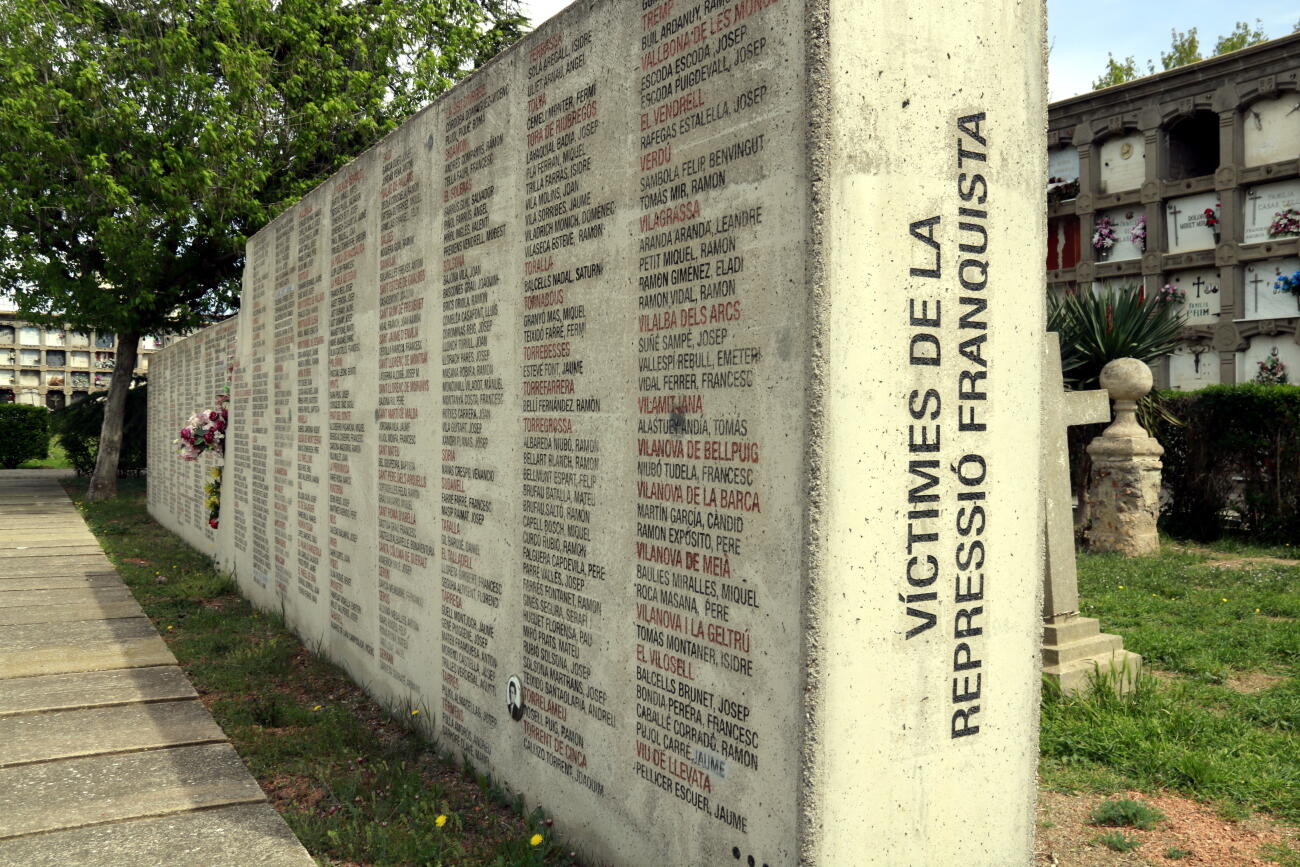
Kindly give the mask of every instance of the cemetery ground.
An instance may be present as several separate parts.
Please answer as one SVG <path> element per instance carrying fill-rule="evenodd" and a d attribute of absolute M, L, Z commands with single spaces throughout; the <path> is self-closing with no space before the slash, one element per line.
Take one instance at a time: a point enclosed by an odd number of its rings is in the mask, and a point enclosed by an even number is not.
<path fill-rule="evenodd" d="M 1044 696 L 1037 863 L 1084 867 L 1121 864 L 1272 865 L 1300 867 L 1300 551 L 1226 543 L 1202 549 L 1165 540 L 1160 556 L 1133 560 L 1107 555 L 1080 555 L 1079 577 L 1085 615 L 1097 617 L 1149 666 L 1133 696 L 1118 697 L 1103 687 L 1078 698 Z M 123 479 L 118 500 L 83 504 L 84 480 L 67 482 L 92 528 L 238 751 L 309 851 L 323 864 L 571 864 L 578 860 L 563 844 L 563 828 L 549 826 L 536 804 L 525 805 L 421 738 L 419 722 L 427 707 L 388 713 L 367 697 L 342 671 L 307 651 L 276 616 L 255 611 L 209 561 L 155 523 L 145 511 L 143 481 Z M 1123 798 L 1154 808 L 1129 815 L 1109 803 Z"/>

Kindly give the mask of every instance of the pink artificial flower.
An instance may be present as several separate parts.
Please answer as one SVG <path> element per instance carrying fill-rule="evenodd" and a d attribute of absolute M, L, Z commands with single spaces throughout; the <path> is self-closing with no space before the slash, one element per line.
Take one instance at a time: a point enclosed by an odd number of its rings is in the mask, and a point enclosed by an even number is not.
<path fill-rule="evenodd" d="M 215 430 L 209 429 L 204 433 L 203 438 L 204 442 L 211 444 L 215 437 Z"/>
<path fill-rule="evenodd" d="M 211 528 L 216 529 L 218 528 L 218 518 L 210 518 L 208 523 Z"/>
<path fill-rule="evenodd" d="M 180 436 L 187 444 L 192 443 L 194 434 L 192 429 L 189 427 L 185 427 L 180 430 Z"/>

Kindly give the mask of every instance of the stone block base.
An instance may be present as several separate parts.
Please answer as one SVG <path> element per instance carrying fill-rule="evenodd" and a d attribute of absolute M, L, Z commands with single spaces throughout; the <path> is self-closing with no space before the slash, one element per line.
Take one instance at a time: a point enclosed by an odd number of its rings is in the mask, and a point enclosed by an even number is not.
<path fill-rule="evenodd" d="M 1097 619 L 1073 616 L 1058 618 L 1044 625 L 1043 674 L 1058 683 L 1064 693 L 1071 694 L 1086 690 L 1094 673 L 1115 675 L 1120 692 L 1132 692 L 1143 662 L 1141 656 L 1124 649 L 1122 637 L 1101 632 Z"/>

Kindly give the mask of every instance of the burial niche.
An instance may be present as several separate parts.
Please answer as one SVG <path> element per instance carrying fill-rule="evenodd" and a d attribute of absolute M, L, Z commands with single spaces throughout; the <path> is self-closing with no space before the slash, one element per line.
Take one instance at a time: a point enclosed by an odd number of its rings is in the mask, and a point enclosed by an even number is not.
<path fill-rule="evenodd" d="M 1220 159 L 1218 115 L 1211 111 L 1197 111 L 1172 123 L 1167 130 L 1166 137 L 1168 152 L 1168 180 L 1176 180 L 1194 178 L 1213 174 L 1219 166 Z"/>

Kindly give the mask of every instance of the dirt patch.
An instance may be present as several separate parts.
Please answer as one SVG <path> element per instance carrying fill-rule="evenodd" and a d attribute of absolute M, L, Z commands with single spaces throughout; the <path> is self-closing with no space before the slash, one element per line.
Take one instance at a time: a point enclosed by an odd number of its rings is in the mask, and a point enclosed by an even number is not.
<path fill-rule="evenodd" d="M 259 781 L 268 798 L 278 809 L 283 810 L 291 807 L 310 810 L 315 808 L 327 795 L 326 790 L 309 777 L 286 774 L 278 774 L 271 777 L 264 777 Z"/>
<path fill-rule="evenodd" d="M 1172 794 L 1147 795 L 1133 791 L 1111 795 L 1071 795 L 1042 791 L 1039 798 L 1036 862 L 1039 867 L 1116 867 L 1120 865 L 1143 865 L 1149 867 L 1277 867 L 1260 855 L 1261 849 L 1270 844 L 1295 846 L 1300 839 L 1297 829 L 1260 817 L 1236 823 L 1219 817 L 1212 808 Z M 1153 830 L 1101 828 L 1088 824 L 1088 816 L 1101 801 L 1121 797 L 1141 801 L 1161 811 L 1167 818 Z M 1117 830 L 1143 843 L 1134 851 L 1123 853 L 1112 851 L 1095 842 L 1101 834 Z M 1173 847 L 1191 854 L 1177 859 L 1165 858 L 1165 853 Z"/>
<path fill-rule="evenodd" d="M 1261 692 L 1288 680 L 1288 676 L 1271 674 L 1259 671 L 1250 671 L 1229 676 L 1225 682 L 1225 686 L 1239 693 L 1248 694 L 1253 694 Z"/>

